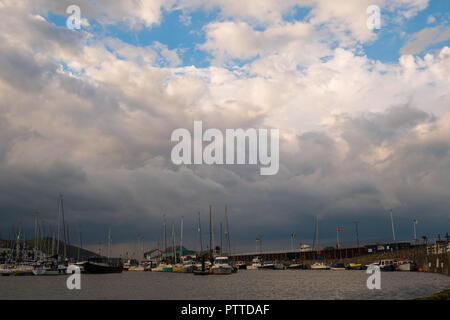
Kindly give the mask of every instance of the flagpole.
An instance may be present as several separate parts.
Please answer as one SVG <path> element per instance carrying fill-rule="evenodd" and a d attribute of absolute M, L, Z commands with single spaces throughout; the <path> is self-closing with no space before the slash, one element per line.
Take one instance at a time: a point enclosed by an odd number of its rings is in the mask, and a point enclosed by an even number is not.
<path fill-rule="evenodd" d="M 337 249 L 339 249 L 339 227 L 337 227 Z"/>

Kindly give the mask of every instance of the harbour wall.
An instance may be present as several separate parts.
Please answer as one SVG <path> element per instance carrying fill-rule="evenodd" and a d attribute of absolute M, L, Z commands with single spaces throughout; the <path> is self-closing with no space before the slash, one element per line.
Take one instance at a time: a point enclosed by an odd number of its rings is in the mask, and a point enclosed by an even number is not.
<path fill-rule="evenodd" d="M 351 263 L 359 263 L 363 264 L 376 262 L 383 259 L 391 259 L 406 258 L 413 261 L 425 272 L 441 273 L 450 276 L 450 252 L 437 253 L 430 250 L 430 247 L 423 245 L 403 249 L 369 254 L 358 249 L 348 250 L 345 256 L 345 251 L 336 252 L 323 252 L 311 254 L 311 251 L 306 254 L 301 252 L 293 256 L 293 253 L 271 253 L 265 254 L 237 255 L 232 257 L 233 261 L 242 261 L 249 262 L 256 257 L 260 257 L 266 261 L 280 261 L 288 265 L 296 261 L 309 266 L 317 262 L 323 262 L 327 264 L 342 263 L 346 264 Z"/>

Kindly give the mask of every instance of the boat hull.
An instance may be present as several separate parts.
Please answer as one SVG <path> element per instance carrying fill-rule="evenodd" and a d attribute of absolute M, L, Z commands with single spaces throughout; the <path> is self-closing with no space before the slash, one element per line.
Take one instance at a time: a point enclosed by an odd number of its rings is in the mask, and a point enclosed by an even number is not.
<path fill-rule="evenodd" d="M 304 265 L 300 264 L 294 264 L 287 267 L 288 270 L 304 269 Z"/>
<path fill-rule="evenodd" d="M 103 264 L 91 262 L 87 262 L 83 264 L 84 269 L 86 273 L 95 274 L 117 273 L 121 273 L 123 271 L 123 267 L 121 266 L 111 266 Z"/>
<path fill-rule="evenodd" d="M 64 269 L 51 269 L 39 268 L 33 270 L 33 274 L 39 276 L 46 276 L 57 275 L 61 275 L 66 274 L 66 270 Z"/>
<path fill-rule="evenodd" d="M 398 266 L 398 268 L 399 271 L 413 271 L 414 269 L 414 268 L 413 264 L 409 263 L 405 263 Z"/>
<path fill-rule="evenodd" d="M 231 274 L 232 272 L 232 267 L 230 267 L 224 266 L 226 267 L 221 266 L 219 267 L 215 267 L 211 268 L 211 273 L 215 275 L 222 275 Z"/>
<path fill-rule="evenodd" d="M 182 267 L 182 272 L 185 273 L 192 273 L 194 270 L 194 266 L 192 265 L 186 265 Z"/>

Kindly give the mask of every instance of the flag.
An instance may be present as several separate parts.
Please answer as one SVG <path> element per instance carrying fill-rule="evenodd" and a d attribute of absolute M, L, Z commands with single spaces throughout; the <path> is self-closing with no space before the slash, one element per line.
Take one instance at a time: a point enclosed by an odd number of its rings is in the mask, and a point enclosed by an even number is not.
<path fill-rule="evenodd" d="M 296 236 L 295 232 L 294 234 L 293 232 L 291 235 L 292 238 L 295 238 Z"/>
<path fill-rule="evenodd" d="M 415 219 L 413 220 L 414 224 L 418 224 L 418 220 Z"/>
<path fill-rule="evenodd" d="M 339 227 L 338 225 L 337 227 L 337 231 L 344 231 L 344 229 Z"/>
<path fill-rule="evenodd" d="M 256 241 L 260 241 L 260 239 L 258 238 L 256 238 Z"/>

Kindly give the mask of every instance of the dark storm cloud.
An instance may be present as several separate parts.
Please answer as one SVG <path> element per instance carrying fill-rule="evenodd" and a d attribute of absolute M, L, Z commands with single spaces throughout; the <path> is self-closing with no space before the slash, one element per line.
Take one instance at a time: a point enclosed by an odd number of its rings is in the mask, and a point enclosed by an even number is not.
<path fill-rule="evenodd" d="M 115 243 L 134 241 L 138 234 L 153 242 L 161 235 L 162 215 L 166 213 L 168 225 L 185 217 L 187 246 L 196 247 L 196 214 L 201 211 L 204 230 L 207 230 L 208 205 L 213 205 L 216 229 L 223 218 L 225 204 L 229 207 L 232 241 L 240 248 L 252 249 L 256 235 L 263 237 L 265 247 L 289 247 L 289 233 L 296 232 L 300 241 L 310 241 L 313 236 L 315 215 L 320 215 L 320 237 L 334 239 L 336 225 L 345 225 L 346 230 L 352 227 L 351 221 L 361 221 L 361 233 L 368 238 L 391 238 L 387 210 L 392 208 L 398 221 L 400 238 L 409 238 L 409 220 L 419 218 L 423 233 L 445 232 L 448 227 L 450 201 L 447 194 L 450 178 L 449 114 L 434 115 L 424 106 L 411 103 L 391 106 L 385 110 L 360 113 L 342 111 L 337 114 L 327 114 L 329 122 L 310 130 L 295 122 L 293 135 L 288 126 L 281 127 L 280 170 L 276 176 L 260 176 L 257 166 L 228 165 L 220 166 L 174 166 L 170 159 L 172 129 L 183 128 L 192 131 L 193 121 L 202 119 L 206 128 L 266 128 L 277 120 L 277 103 L 269 103 L 259 97 L 273 89 L 281 102 L 279 90 L 291 90 L 292 97 L 299 88 L 288 88 L 292 83 L 289 78 L 280 86 L 264 79 L 240 78 L 226 70 L 214 67 L 208 69 L 182 68 L 176 72 L 134 62 L 154 59 L 152 52 L 118 43 L 115 48 L 106 49 L 101 41 L 88 45 L 89 34 L 72 32 L 59 28 L 16 8 L 17 12 L 1 14 L 0 51 L 0 229 L 4 235 L 12 224 L 21 222 L 31 230 L 35 211 L 53 227 L 56 221 L 58 194 L 64 194 L 66 216 L 72 231 L 81 225 L 86 243 L 104 242 L 108 226 L 112 226 Z M 128 58 L 117 59 L 117 55 L 109 52 L 125 48 L 131 52 Z M 305 114 L 317 112 L 300 105 Z M 336 93 L 324 91 L 332 97 Z"/>

